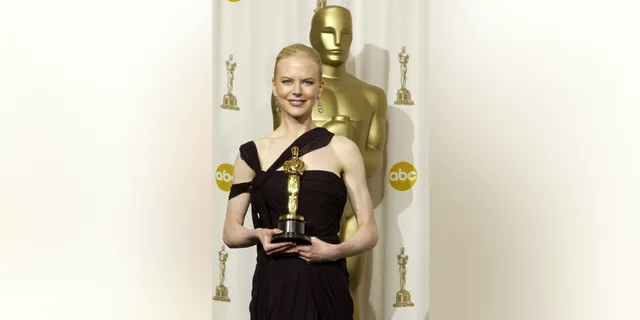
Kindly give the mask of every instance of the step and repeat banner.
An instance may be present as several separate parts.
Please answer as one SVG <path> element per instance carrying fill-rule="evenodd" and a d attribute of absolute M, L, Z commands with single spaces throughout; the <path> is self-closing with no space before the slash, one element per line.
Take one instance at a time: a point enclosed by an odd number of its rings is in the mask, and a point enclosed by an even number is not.
<path fill-rule="evenodd" d="M 220 0 L 214 3 L 213 30 L 214 62 L 213 100 L 215 181 L 217 188 L 214 194 L 214 246 L 220 251 L 212 252 L 216 293 L 212 298 L 214 319 L 248 319 L 252 277 L 254 272 L 256 253 L 255 247 L 240 249 L 226 249 L 221 238 L 227 199 L 231 185 L 234 161 L 240 144 L 266 136 L 274 129 L 271 99 L 271 82 L 276 57 L 281 48 L 296 43 L 312 46 L 316 33 L 311 32 L 312 20 L 320 28 L 330 30 L 336 45 L 350 52 L 344 64 L 346 72 L 355 77 L 363 90 L 339 91 L 333 93 L 356 97 L 366 92 L 377 92 L 381 106 L 377 108 L 379 115 L 385 118 L 386 128 L 380 129 L 366 123 L 358 125 L 368 134 L 381 135 L 386 143 L 382 147 L 384 161 L 379 168 L 368 169 L 369 183 L 379 229 L 379 242 L 371 252 L 349 260 L 357 319 L 426 319 L 428 315 L 429 283 L 429 122 L 426 103 L 427 41 L 426 0 L 358 0 L 350 1 L 282 0 Z M 252 229 L 251 218 L 248 214 L 244 225 Z M 355 106 L 349 110 L 369 106 Z"/>

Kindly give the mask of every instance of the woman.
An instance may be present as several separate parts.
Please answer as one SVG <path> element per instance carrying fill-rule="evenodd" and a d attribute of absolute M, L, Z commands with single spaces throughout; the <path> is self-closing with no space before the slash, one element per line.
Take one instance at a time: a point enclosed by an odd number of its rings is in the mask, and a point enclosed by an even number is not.
<path fill-rule="evenodd" d="M 300 43 L 281 49 L 276 61 L 272 86 L 282 117 L 281 125 L 265 138 L 243 144 L 235 161 L 233 183 L 228 202 L 223 234 L 223 242 L 232 249 L 257 245 L 257 262 L 253 280 L 252 299 L 250 305 L 251 319 L 305 320 L 318 319 L 337 320 L 352 319 L 353 303 L 349 293 L 349 278 L 346 266 L 346 257 L 357 255 L 373 248 L 377 242 L 378 236 L 371 198 L 367 186 L 363 159 L 357 146 L 349 139 L 335 135 L 323 128 L 315 126 L 311 117 L 313 108 L 323 88 L 321 56 L 313 49 Z M 282 170 L 282 163 L 290 158 L 293 145 L 299 148 L 299 156 L 306 166 L 301 178 L 297 212 L 305 217 L 307 233 L 311 236 L 311 245 L 297 245 L 293 243 L 270 243 L 272 236 L 283 231 L 276 229 L 278 217 L 287 212 L 287 180 Z M 359 230 L 352 237 L 341 243 L 338 235 L 342 212 L 348 196 L 358 220 Z M 254 229 L 248 229 L 243 226 L 249 204 L 251 204 Z"/>

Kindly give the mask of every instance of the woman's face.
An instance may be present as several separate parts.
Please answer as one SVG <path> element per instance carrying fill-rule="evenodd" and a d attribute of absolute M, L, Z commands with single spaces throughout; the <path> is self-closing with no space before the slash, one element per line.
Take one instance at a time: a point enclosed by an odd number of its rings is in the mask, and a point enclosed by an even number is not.
<path fill-rule="evenodd" d="M 273 93 L 278 103 L 284 114 L 296 119 L 311 115 L 313 107 L 322 90 L 321 70 L 319 70 L 317 65 L 309 58 L 301 56 L 295 56 L 280 60 L 277 65 L 275 75 L 273 81 Z"/>

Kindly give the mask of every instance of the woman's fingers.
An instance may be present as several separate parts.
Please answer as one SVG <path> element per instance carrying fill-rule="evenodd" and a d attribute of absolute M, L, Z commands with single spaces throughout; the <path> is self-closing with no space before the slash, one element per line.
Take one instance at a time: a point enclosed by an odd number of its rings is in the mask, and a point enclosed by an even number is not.
<path fill-rule="evenodd" d="M 270 251 L 269 254 L 283 253 L 287 253 L 292 250 L 295 250 L 295 244 L 288 244 L 288 245 L 276 248 Z"/>
<path fill-rule="evenodd" d="M 268 245 L 267 243 L 265 250 L 270 252 L 277 249 L 288 247 L 292 245 L 291 243 L 269 243 Z"/>
<path fill-rule="evenodd" d="M 285 250 L 289 248 L 291 246 L 295 244 L 291 243 L 287 243 L 289 242 L 285 243 L 270 243 L 264 246 L 265 251 L 268 255 L 269 254 L 279 251 Z"/>
<path fill-rule="evenodd" d="M 299 250 L 297 246 L 292 246 L 291 248 L 285 249 L 287 250 L 282 253 L 284 253 L 291 254 L 300 252 L 299 251 Z"/>

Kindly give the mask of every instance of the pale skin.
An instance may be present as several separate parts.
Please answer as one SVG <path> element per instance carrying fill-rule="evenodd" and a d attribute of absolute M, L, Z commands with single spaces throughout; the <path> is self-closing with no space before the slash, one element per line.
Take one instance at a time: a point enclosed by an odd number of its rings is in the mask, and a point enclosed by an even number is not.
<path fill-rule="evenodd" d="M 299 158 L 306 163 L 306 170 L 320 170 L 327 171 L 342 177 L 345 183 L 348 197 L 358 224 L 358 231 L 350 238 L 339 244 L 330 244 L 312 236 L 310 245 L 296 245 L 292 243 L 271 244 L 270 240 L 273 235 L 283 231 L 276 229 L 248 229 L 243 226 L 250 201 L 249 193 L 243 193 L 228 201 L 223 231 L 223 241 L 229 248 L 244 248 L 260 243 L 267 255 L 282 254 L 295 254 L 301 259 L 308 263 L 332 261 L 357 255 L 372 249 L 376 245 L 378 238 L 378 231 L 371 198 L 367 184 L 363 158 L 357 145 L 347 138 L 335 135 L 326 147 L 311 152 Z M 274 78 L 272 82 L 273 92 L 281 109 L 282 121 L 279 127 L 266 137 L 255 141 L 263 171 L 266 170 L 295 139 L 315 127 L 311 117 L 314 104 L 321 93 L 323 84 L 320 67 L 311 59 L 303 55 L 298 55 L 281 60 L 276 67 Z M 252 180 L 256 173 L 238 155 L 235 162 L 233 184 Z"/>

